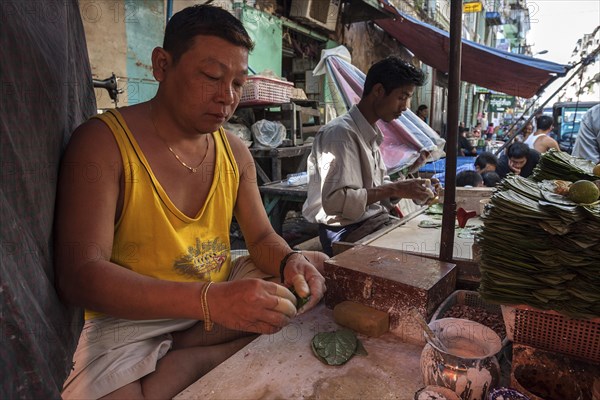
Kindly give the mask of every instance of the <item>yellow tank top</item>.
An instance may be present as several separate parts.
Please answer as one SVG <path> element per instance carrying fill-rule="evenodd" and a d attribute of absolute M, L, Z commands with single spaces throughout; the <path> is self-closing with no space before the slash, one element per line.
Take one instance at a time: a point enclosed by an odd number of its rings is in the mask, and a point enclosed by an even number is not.
<path fill-rule="evenodd" d="M 165 280 L 182 282 L 203 281 L 223 281 L 228 278 L 231 266 L 229 233 L 239 185 L 239 172 L 225 133 L 222 128 L 212 133 L 215 145 L 216 160 L 212 184 L 205 204 L 194 218 L 188 217 L 173 204 L 153 173 L 145 157 L 118 110 L 111 110 L 103 114 L 95 116 L 109 127 L 115 138 L 122 156 L 125 186 L 123 210 L 115 226 L 114 238 L 111 261 L 123 267 L 141 274 Z M 86 320 L 103 315 L 86 309 Z"/>

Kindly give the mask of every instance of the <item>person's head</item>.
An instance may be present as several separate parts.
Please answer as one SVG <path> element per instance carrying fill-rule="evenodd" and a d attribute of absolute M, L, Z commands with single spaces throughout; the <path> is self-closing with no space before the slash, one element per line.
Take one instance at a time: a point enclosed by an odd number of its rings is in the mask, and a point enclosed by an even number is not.
<path fill-rule="evenodd" d="M 182 130 L 202 133 L 213 132 L 232 115 L 240 100 L 242 89 L 247 77 L 248 65 L 248 54 L 255 45 L 239 20 L 223 9 L 207 5 L 195 5 L 184 9 L 172 16 L 166 27 L 163 47 L 154 48 L 152 55 L 153 74 L 159 85 L 156 101 L 161 105 L 158 109 L 179 125 Z"/>
<path fill-rule="evenodd" d="M 399 117 L 410 105 L 410 101 L 416 87 L 424 84 L 425 80 L 425 76 L 423 72 L 411 64 L 394 56 L 390 56 L 372 65 L 366 76 L 362 98 L 360 102 L 359 107 L 369 122 L 373 123 L 379 119 L 389 122 Z"/>
<path fill-rule="evenodd" d="M 498 183 L 500 183 L 501 179 L 498 173 L 494 171 L 487 171 L 480 174 L 483 180 L 484 186 L 489 187 L 493 187 L 497 186 Z"/>
<path fill-rule="evenodd" d="M 424 120 L 427 118 L 428 114 L 428 108 L 426 105 L 422 104 L 418 107 L 416 115 L 420 118 Z"/>
<path fill-rule="evenodd" d="M 530 153 L 530 149 L 528 145 L 524 143 L 514 143 L 507 148 L 506 153 L 508 159 L 508 163 L 511 168 L 522 169 L 527 162 Z"/>
<path fill-rule="evenodd" d="M 476 172 L 482 173 L 488 171 L 495 171 L 498 161 L 497 157 L 493 153 L 489 152 L 481 152 L 477 157 L 474 162 Z"/>
<path fill-rule="evenodd" d="M 537 129 L 543 131 L 548 131 L 552 129 L 554 120 L 551 116 L 545 115 L 540 115 L 536 120 Z"/>
<path fill-rule="evenodd" d="M 532 133 L 534 129 L 533 126 L 534 125 L 530 122 L 523 127 L 522 132 L 523 135 L 526 136 Z"/>
<path fill-rule="evenodd" d="M 254 47 L 254 43 L 240 21 L 234 17 L 228 12 L 218 7 L 207 5 L 193 5 L 182 10 L 174 14 L 166 25 L 163 43 L 163 49 L 170 53 L 174 63 L 176 64 L 184 53 L 191 48 L 194 43 L 198 40 L 197 36 L 212 36 L 221 38 L 234 45 L 246 48 L 248 51 L 252 51 Z"/>
<path fill-rule="evenodd" d="M 483 179 L 481 175 L 475 171 L 467 170 L 459 173 L 456 177 L 456 187 L 483 187 Z"/>

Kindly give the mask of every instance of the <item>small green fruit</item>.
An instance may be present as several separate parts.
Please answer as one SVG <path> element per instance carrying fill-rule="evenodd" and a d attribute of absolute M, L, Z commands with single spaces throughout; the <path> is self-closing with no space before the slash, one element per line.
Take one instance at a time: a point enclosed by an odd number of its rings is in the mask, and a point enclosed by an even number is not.
<path fill-rule="evenodd" d="M 569 187 L 568 196 L 569 199 L 576 203 L 583 204 L 588 204 L 592 203 L 596 201 L 600 195 L 600 191 L 596 185 L 593 182 L 585 180 L 580 180 L 575 182 Z"/>

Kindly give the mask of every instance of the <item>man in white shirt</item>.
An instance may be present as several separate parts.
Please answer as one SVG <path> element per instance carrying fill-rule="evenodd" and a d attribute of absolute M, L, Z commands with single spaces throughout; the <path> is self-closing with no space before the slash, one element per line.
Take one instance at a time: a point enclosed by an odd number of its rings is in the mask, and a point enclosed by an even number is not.
<path fill-rule="evenodd" d="M 308 161 L 308 172 L 309 178 L 307 200 L 303 207 L 303 215 L 309 222 L 319 223 L 319 236 L 325 253 L 333 255 L 331 244 L 335 241 L 347 240 L 350 234 L 360 232 L 362 237 L 376 230 L 389 220 L 389 211 L 393 202 L 403 198 L 410 198 L 423 204 L 435 196 L 427 179 L 412 179 L 394 182 L 389 180 L 379 147 L 384 137 L 375 124 L 379 120 L 389 122 L 399 117 L 408 107 L 416 86 L 423 85 L 425 77 L 422 71 L 396 57 L 389 57 L 374 64 L 367 73 L 362 97 L 358 104 L 351 107 L 348 113 L 331 121 L 319 131 L 315 138 Z"/>
<path fill-rule="evenodd" d="M 537 130 L 525 138 L 524 143 L 528 145 L 532 149 L 540 153 L 544 153 L 552 148 L 560 150 L 558 143 L 548 135 L 553 130 L 553 119 L 551 116 L 544 115 L 537 117 L 536 122 Z"/>
<path fill-rule="evenodd" d="M 581 121 L 579 130 L 572 153 L 572 155 L 590 160 L 595 163 L 600 163 L 600 103 L 587 111 Z"/>

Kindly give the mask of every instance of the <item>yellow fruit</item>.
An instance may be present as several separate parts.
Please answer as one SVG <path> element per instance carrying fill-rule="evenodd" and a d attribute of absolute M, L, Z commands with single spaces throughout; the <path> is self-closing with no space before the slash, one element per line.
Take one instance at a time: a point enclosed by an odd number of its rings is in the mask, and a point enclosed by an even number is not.
<path fill-rule="evenodd" d="M 568 195 L 569 199 L 576 203 L 588 204 L 596 201 L 600 195 L 600 191 L 596 185 L 593 182 L 585 180 L 580 180 L 573 183 L 569 188 Z"/>
<path fill-rule="evenodd" d="M 600 163 L 596 165 L 595 166 L 593 169 L 593 174 L 596 176 L 600 176 Z"/>

